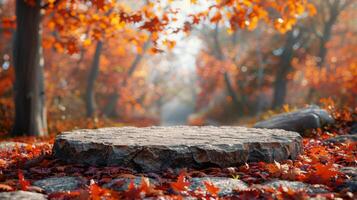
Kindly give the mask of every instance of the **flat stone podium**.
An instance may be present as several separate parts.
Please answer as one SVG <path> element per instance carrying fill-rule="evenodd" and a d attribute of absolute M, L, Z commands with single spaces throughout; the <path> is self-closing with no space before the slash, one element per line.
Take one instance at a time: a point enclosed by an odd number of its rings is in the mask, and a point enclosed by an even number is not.
<path fill-rule="evenodd" d="M 119 166 L 128 167 L 145 172 L 153 172 L 163 170 L 170 168 L 191 168 L 224 167 L 235 166 L 249 162 L 257 162 L 262 161 L 269 162 L 295 158 L 302 150 L 302 138 L 298 133 L 275 129 L 260 129 L 240 127 L 221 127 L 205 126 L 201 127 L 185 126 L 174 126 L 172 127 L 152 127 L 140 128 L 130 127 L 75 130 L 58 135 L 55 141 L 53 149 L 54 156 L 59 159 L 71 163 L 75 163 L 96 166 Z"/>

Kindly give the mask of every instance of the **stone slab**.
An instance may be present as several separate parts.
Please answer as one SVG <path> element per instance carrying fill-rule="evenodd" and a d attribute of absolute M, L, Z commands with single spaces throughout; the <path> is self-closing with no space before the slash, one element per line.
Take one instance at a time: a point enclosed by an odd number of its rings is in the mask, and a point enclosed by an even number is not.
<path fill-rule="evenodd" d="M 339 170 L 339 171 L 343 173 L 348 176 L 348 178 L 343 184 L 338 187 L 338 189 L 343 190 L 345 189 L 353 193 L 356 193 L 357 191 L 357 167 L 344 167 Z"/>
<path fill-rule="evenodd" d="M 248 185 L 244 182 L 240 180 L 224 177 L 204 177 L 202 178 L 193 178 L 190 182 L 191 184 L 189 189 L 192 191 L 196 191 L 199 189 L 204 192 L 206 193 L 208 192 L 204 183 L 204 182 L 208 182 L 219 188 L 218 196 L 225 196 L 233 194 L 234 190 L 244 190 L 248 189 Z"/>
<path fill-rule="evenodd" d="M 357 167 L 342 167 L 339 171 L 349 176 L 350 178 L 355 180 L 356 182 L 357 180 Z"/>
<path fill-rule="evenodd" d="M 11 192 L 0 192 L 0 199 L 3 200 L 45 200 L 48 198 L 44 195 L 39 193 L 30 192 L 26 191 L 15 191 Z"/>
<path fill-rule="evenodd" d="M 84 183 L 79 178 L 75 177 L 50 177 L 52 178 L 48 178 L 40 180 L 34 182 L 33 185 L 39 187 L 43 189 L 48 193 L 60 192 L 71 191 L 78 189 L 82 186 L 84 186 Z"/>
<path fill-rule="evenodd" d="M 328 193 L 326 186 L 317 184 L 313 185 L 297 181 L 278 180 L 272 180 L 261 185 L 265 186 L 270 187 L 277 189 L 281 186 L 289 188 L 295 190 L 307 190 L 305 191 L 309 194 L 315 194 L 313 195 L 324 193 Z"/>
<path fill-rule="evenodd" d="M 341 135 L 327 139 L 325 142 L 338 143 L 344 143 L 349 141 L 352 142 L 357 142 L 357 134 L 349 135 L 345 134 L 347 135 Z"/>
<path fill-rule="evenodd" d="M 350 133 L 348 134 L 357 134 L 357 122 L 354 122 L 351 127 L 350 129 Z"/>
<path fill-rule="evenodd" d="M 298 133 L 281 130 L 267 129 L 259 129 L 240 127 L 211 127 L 174 126 L 172 127 L 152 127 L 140 128 L 130 127 L 77 130 L 63 133 L 56 138 L 53 150 L 55 157 L 70 163 L 76 163 L 97 166 L 119 166 L 130 167 L 140 171 L 158 171 L 170 168 L 184 168 L 227 167 L 234 166 L 248 162 L 256 162 L 261 161 L 270 162 L 277 160 L 293 159 L 301 152 L 302 148 L 301 137 Z"/>
<path fill-rule="evenodd" d="M 5 142 L 0 142 L 0 151 L 7 151 L 15 149 L 16 147 L 19 148 L 26 147 L 27 144 L 26 143 L 14 142 L 9 141 L 9 142 L 7 141 L 3 141 Z"/>
<path fill-rule="evenodd" d="M 326 125 L 334 123 L 334 120 L 330 114 L 326 110 L 322 109 L 317 106 L 309 106 L 309 107 L 291 112 L 279 114 L 274 116 L 269 119 L 262 121 L 258 122 L 253 126 L 256 128 L 282 129 L 289 131 L 294 131 L 298 132 L 302 134 L 307 130 L 317 128 L 321 128 Z"/>

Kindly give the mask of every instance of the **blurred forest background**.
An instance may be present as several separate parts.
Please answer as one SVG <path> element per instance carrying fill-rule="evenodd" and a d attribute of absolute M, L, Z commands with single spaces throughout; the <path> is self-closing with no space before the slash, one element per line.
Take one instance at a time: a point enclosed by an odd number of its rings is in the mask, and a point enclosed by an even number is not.
<path fill-rule="evenodd" d="M 276 27 L 254 20 L 244 21 L 246 28 L 235 31 L 228 29 L 225 23 L 204 23 L 192 28 L 189 34 L 179 33 L 167 36 L 161 43 L 161 47 L 157 48 L 149 38 L 157 36 L 134 26 L 124 26 L 113 18 L 108 25 L 101 20 L 111 15 L 111 9 L 103 14 L 97 14 L 94 8 L 79 8 L 78 13 L 66 11 L 66 4 L 57 5 L 60 11 L 46 15 L 42 20 L 42 48 L 44 60 L 44 71 L 47 117 L 49 132 L 54 133 L 75 128 L 91 128 L 107 126 L 133 125 L 137 126 L 186 124 L 201 125 L 246 124 L 271 112 L 276 112 L 310 104 L 317 104 L 332 101 L 339 106 L 357 107 L 357 2 L 350 0 L 310 0 L 315 7 L 310 9 L 310 14 L 301 14 L 293 27 L 279 32 Z M 11 131 L 14 117 L 14 89 L 13 45 L 15 26 L 15 0 L 0 0 L 0 132 L 4 135 Z M 203 6 L 198 3 L 193 5 L 190 1 L 177 1 L 169 5 L 185 11 L 199 9 Z M 121 7 L 129 10 L 145 5 L 147 1 L 118 1 Z M 95 36 L 97 31 L 101 31 L 102 40 L 91 40 L 88 36 Z M 90 20 L 86 21 L 87 15 L 91 15 Z"/>

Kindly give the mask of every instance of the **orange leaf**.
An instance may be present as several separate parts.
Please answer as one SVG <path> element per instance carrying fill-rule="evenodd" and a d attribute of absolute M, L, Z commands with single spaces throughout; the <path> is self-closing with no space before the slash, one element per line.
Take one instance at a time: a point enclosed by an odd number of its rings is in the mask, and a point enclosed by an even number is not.
<path fill-rule="evenodd" d="M 129 183 L 127 191 L 125 191 L 124 195 L 126 198 L 127 199 L 140 199 L 141 196 L 142 198 L 140 188 L 137 188 L 134 183 L 133 179 L 131 179 L 130 183 Z M 144 187 L 146 186 L 141 186 Z"/>
<path fill-rule="evenodd" d="M 210 22 L 211 20 L 211 23 L 215 23 L 220 21 L 222 18 L 222 16 L 220 12 L 218 12 L 211 18 Z"/>
<path fill-rule="evenodd" d="M 148 182 L 148 179 L 145 180 L 145 179 L 143 176 L 141 180 L 140 191 L 143 193 L 149 193 L 150 189 L 150 186 Z"/>
<path fill-rule="evenodd" d="M 268 163 L 265 167 L 271 175 L 272 176 L 274 177 L 278 177 L 282 176 L 282 175 L 287 173 L 289 169 L 289 166 L 287 164 L 283 164 L 283 165 L 278 162 L 274 161 L 274 163 L 269 164 Z"/>
<path fill-rule="evenodd" d="M 159 53 L 165 52 L 163 50 L 156 48 L 155 49 L 154 47 L 150 49 L 150 52 L 154 54 Z"/>
<path fill-rule="evenodd" d="M 20 170 L 19 169 L 18 174 L 19 181 L 21 188 L 21 190 L 26 190 L 24 191 L 28 190 L 29 185 L 30 187 L 30 182 L 26 180 L 25 179 L 22 171 Z"/>
<path fill-rule="evenodd" d="M 7 161 L 3 159 L 0 159 L 0 167 L 5 166 L 7 163 Z"/>
<path fill-rule="evenodd" d="M 339 174 L 340 174 L 332 165 L 332 164 L 325 165 L 318 163 L 319 164 L 315 164 L 314 167 L 316 170 L 316 171 L 313 177 L 314 177 L 320 180 L 312 180 L 318 182 L 322 181 L 322 183 L 325 182 L 329 182 L 331 178 Z"/>
<path fill-rule="evenodd" d="M 204 181 L 204 184 L 208 192 L 213 196 L 217 196 L 220 189 L 221 188 L 216 187 L 215 185 L 210 182 L 206 181 Z"/>
<path fill-rule="evenodd" d="M 178 192 L 182 191 L 186 191 L 188 187 L 190 184 L 189 182 L 184 179 L 186 179 L 185 177 L 186 173 L 185 172 L 181 172 L 179 176 L 177 181 L 175 182 L 170 183 L 172 189 Z"/>
<path fill-rule="evenodd" d="M 14 190 L 11 186 L 4 184 L 0 184 L 0 191 L 13 191 Z"/>
<path fill-rule="evenodd" d="M 136 188 L 134 182 L 132 178 L 128 186 L 128 190 L 132 190 Z"/>
<path fill-rule="evenodd" d="M 104 189 L 103 189 L 99 186 L 92 180 L 91 180 L 89 188 L 90 194 L 90 199 L 93 200 L 101 200 L 103 196 L 104 196 L 111 195 L 106 193 L 108 192 Z"/>
<path fill-rule="evenodd" d="M 104 0 L 96 0 L 95 2 L 95 6 L 96 5 L 98 9 L 103 9 L 104 5 Z"/>

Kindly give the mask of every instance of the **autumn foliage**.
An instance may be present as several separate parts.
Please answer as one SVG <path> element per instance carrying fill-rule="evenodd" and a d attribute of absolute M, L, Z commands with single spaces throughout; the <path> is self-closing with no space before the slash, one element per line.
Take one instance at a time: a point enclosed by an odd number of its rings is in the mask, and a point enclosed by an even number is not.
<path fill-rule="evenodd" d="M 305 0 L 293 1 L 209 1 L 205 2 L 195 1 L 187 2 L 192 9 L 182 13 L 182 8 L 177 8 L 174 1 L 160 3 L 155 1 L 140 2 L 135 5 L 129 1 L 117 2 L 99 0 L 83 1 L 48 0 L 42 2 L 41 41 L 45 66 L 44 77 L 46 102 L 44 106 L 49 114 L 47 118 L 50 132 L 56 132 L 74 127 L 88 127 L 82 124 L 94 122 L 90 127 L 119 124 L 130 121 L 143 121 L 142 125 L 157 124 L 163 99 L 172 98 L 167 96 L 168 91 L 164 91 L 161 83 L 157 84 L 153 78 L 153 68 L 145 66 L 153 60 L 154 54 L 169 52 L 176 46 L 175 35 L 183 34 L 189 36 L 194 28 L 207 24 L 217 25 L 227 23 L 226 32 L 231 33 L 244 29 L 253 30 L 262 22 L 280 33 L 285 33 L 290 30 L 297 21 L 298 16 L 317 14 L 313 4 Z M 7 108 L 4 118 L 3 129 L 9 132 L 12 125 L 5 120 L 13 117 L 14 106 L 11 102 L 14 94 L 12 88 L 14 81 L 14 74 L 13 57 L 11 53 L 11 44 L 7 41 L 14 37 L 16 26 L 15 6 L 13 1 L 7 1 L 2 4 L 1 21 L 1 34 L 7 38 L 1 46 L 1 52 L 4 57 L 4 61 L 0 76 L 0 90 L 2 105 Z M 215 68 L 210 74 L 219 80 L 208 80 L 213 87 L 202 85 L 208 96 L 199 95 L 197 104 L 201 107 L 201 101 L 209 101 L 215 93 L 213 88 L 223 88 L 222 78 L 214 75 L 234 70 L 230 76 L 238 75 L 235 64 L 229 61 L 218 60 L 214 62 L 216 67 L 204 67 L 204 70 Z M 38 6 L 36 0 L 27 0 L 26 5 L 32 7 Z M 198 70 L 198 76 L 208 77 Z M 96 118 L 82 121 L 84 117 Z M 60 128 L 61 124 L 66 127 Z M 111 119 L 102 119 L 107 117 Z"/>

